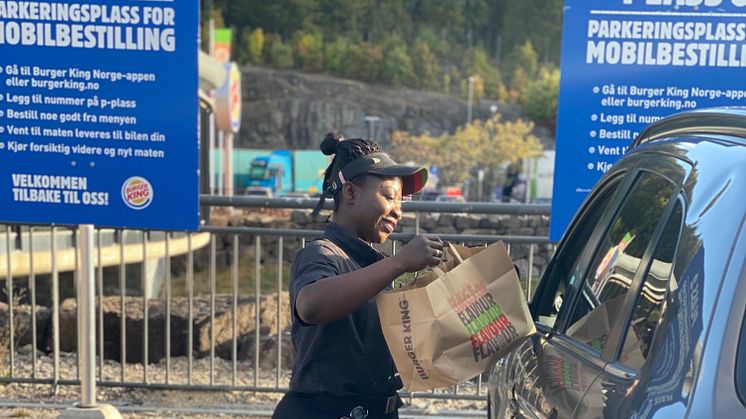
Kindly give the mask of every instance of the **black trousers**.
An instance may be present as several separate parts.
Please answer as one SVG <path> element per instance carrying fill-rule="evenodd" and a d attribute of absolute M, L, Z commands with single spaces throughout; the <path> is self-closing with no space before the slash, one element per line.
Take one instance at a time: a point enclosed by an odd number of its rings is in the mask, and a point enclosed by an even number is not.
<path fill-rule="evenodd" d="M 273 419 L 337 419 L 348 416 L 353 408 L 357 406 L 362 406 L 368 410 L 368 415 L 366 419 L 399 419 L 397 409 L 388 414 L 384 414 L 382 409 L 371 409 L 360 402 L 352 399 L 336 399 L 333 401 L 325 397 L 323 401 L 317 397 L 291 391 L 285 394 L 283 398 L 278 404 L 272 416 Z"/>

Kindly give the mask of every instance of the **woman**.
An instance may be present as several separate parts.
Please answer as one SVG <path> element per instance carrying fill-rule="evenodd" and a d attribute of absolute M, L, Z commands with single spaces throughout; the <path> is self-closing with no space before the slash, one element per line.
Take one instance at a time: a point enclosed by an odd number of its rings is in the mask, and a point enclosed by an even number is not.
<path fill-rule="evenodd" d="M 284 419 L 398 418 L 397 408 L 402 404 L 395 392 L 402 387 L 381 330 L 375 299 L 378 293 L 390 287 L 391 282 L 403 273 L 414 272 L 438 263 L 443 253 L 443 244 L 437 237 L 418 236 L 401 249 L 395 256 L 387 257 L 373 248 L 371 243 L 383 243 L 395 229 L 402 216 L 401 205 L 402 196 L 416 193 L 425 185 L 427 169 L 398 165 L 372 140 L 357 139 L 343 140 L 338 136 L 329 133 L 320 145 L 323 154 L 335 156 L 324 175 L 324 195 L 314 213 L 321 209 L 325 196 L 334 198 L 333 217 L 322 238 L 311 242 L 297 254 L 293 262 L 290 284 L 290 298 L 293 315 L 292 336 L 297 355 L 289 391 L 279 403 L 272 417 Z"/>

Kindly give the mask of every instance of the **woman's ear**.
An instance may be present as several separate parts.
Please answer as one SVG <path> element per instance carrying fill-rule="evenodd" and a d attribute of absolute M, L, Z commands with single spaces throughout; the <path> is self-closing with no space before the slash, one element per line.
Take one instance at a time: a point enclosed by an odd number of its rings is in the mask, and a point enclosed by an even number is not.
<path fill-rule="evenodd" d="M 347 204 L 351 205 L 355 203 L 357 199 L 359 193 L 358 186 L 352 182 L 346 182 L 342 187 L 343 201 Z"/>

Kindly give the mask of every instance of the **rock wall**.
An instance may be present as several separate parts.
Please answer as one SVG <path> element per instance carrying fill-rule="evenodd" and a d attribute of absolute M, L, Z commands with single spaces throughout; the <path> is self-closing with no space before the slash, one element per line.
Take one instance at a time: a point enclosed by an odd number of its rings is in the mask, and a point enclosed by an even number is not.
<path fill-rule="evenodd" d="M 325 75 L 286 71 L 247 66 L 242 69 L 243 100 L 241 129 L 236 140 L 236 147 L 280 149 L 316 149 L 326 133 L 334 129 L 350 137 L 369 137 L 369 132 L 364 120 L 365 116 L 377 116 L 381 118 L 375 125 L 376 131 L 374 136 L 384 145 L 393 131 L 402 130 L 417 134 L 428 133 L 436 135 L 446 132 L 454 132 L 457 126 L 464 124 L 467 114 L 467 102 L 457 97 L 437 93 L 367 84 Z M 484 100 L 474 105 L 473 118 L 484 119 L 491 115 L 490 106 L 497 106 L 497 102 Z M 499 104 L 498 110 L 506 119 L 516 119 L 520 113 L 516 105 Z"/>

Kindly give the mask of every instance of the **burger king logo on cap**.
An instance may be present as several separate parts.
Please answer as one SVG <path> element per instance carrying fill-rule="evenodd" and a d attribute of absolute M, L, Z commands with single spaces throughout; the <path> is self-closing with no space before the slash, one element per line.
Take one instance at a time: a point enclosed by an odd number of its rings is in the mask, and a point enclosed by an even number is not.
<path fill-rule="evenodd" d="M 141 210 L 149 206 L 153 199 L 153 189 L 150 183 L 144 178 L 137 176 L 133 176 L 125 181 L 122 187 L 122 198 L 126 205 L 131 208 L 137 210 Z"/>

